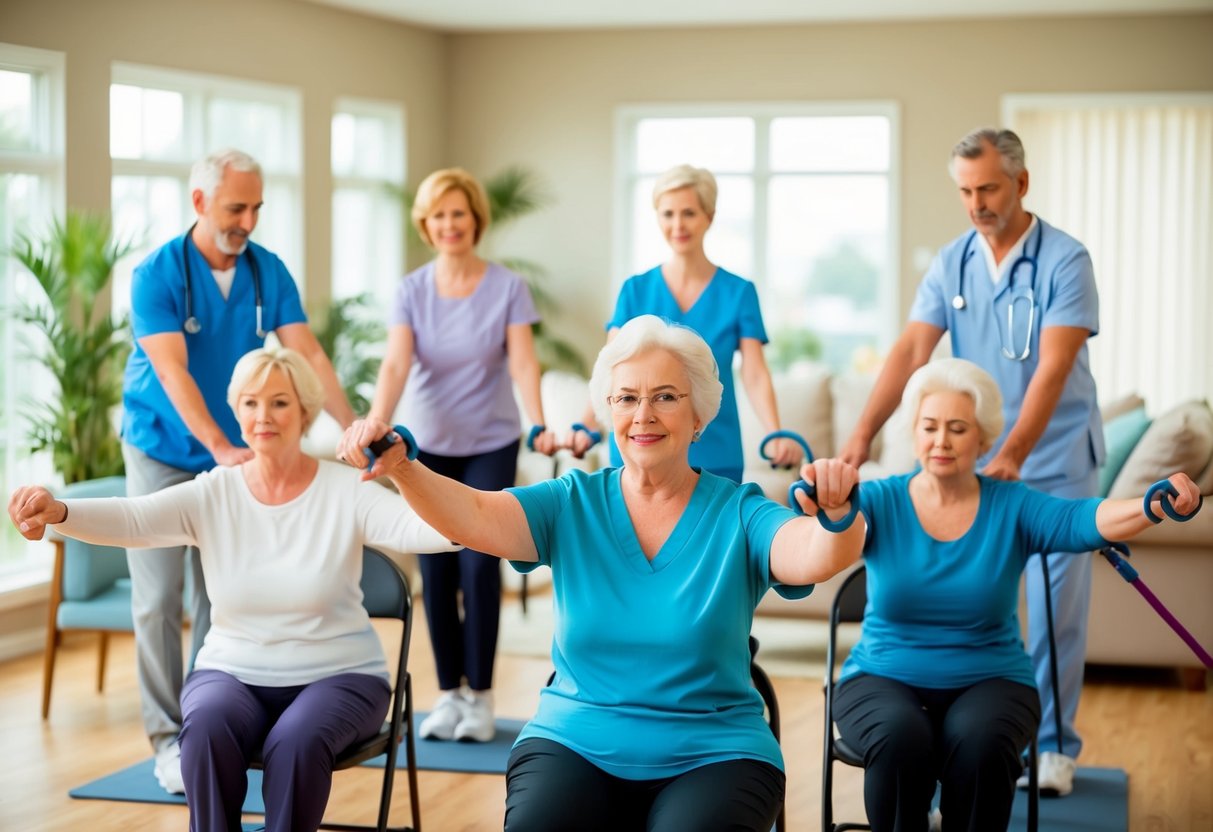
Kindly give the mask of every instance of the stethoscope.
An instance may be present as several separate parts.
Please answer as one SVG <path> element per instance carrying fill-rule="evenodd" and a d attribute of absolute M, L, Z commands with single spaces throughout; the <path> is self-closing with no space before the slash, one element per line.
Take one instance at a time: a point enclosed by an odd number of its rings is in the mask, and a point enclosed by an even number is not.
<path fill-rule="evenodd" d="M 1007 308 L 1007 332 L 1012 344 L 1009 350 L 1005 344 L 999 344 L 1002 356 L 1010 360 L 1025 361 L 1030 355 L 1030 348 L 1034 324 L 1035 310 L 1034 289 L 1038 271 L 1038 261 L 1043 239 L 1043 223 L 1038 222 L 1035 248 L 1031 256 L 1026 253 L 1027 245 L 1024 251 L 1012 264 L 1009 275 L 1010 297 Z M 970 257 L 976 253 L 971 249 L 977 232 L 972 230 L 966 239 L 959 265 L 958 291 L 951 301 L 954 310 L 961 311 L 968 307 L 964 295 L 965 268 Z M 1028 323 L 1023 350 L 1017 352 L 1014 348 L 1014 338 L 1013 315 L 1015 307 L 1020 300 L 1028 304 Z M 1031 268 L 1028 286 L 1015 287 L 1015 278 L 1018 268 L 1025 263 Z"/>
<path fill-rule="evenodd" d="M 183 239 L 182 248 L 184 272 L 185 304 L 186 317 L 183 326 L 186 333 L 197 334 L 201 332 L 202 326 L 193 311 L 192 288 L 192 272 L 190 262 L 189 242 L 196 224 L 191 225 Z M 265 338 L 267 334 L 263 327 L 263 305 L 259 269 L 255 258 L 250 249 L 246 249 L 252 276 L 255 300 L 256 334 L 258 338 Z"/>

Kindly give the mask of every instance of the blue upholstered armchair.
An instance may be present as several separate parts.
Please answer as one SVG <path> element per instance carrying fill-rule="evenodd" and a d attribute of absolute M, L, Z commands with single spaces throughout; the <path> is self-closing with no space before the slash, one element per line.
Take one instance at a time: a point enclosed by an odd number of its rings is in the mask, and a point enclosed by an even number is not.
<path fill-rule="evenodd" d="M 124 549 L 90 544 L 61 537 L 52 531 L 47 535 L 54 547 L 54 563 L 48 614 L 47 639 L 44 660 L 42 718 L 48 717 L 56 653 L 62 632 L 73 630 L 97 631 L 99 635 L 97 690 L 103 689 L 109 633 L 133 631 L 129 573 Z M 125 477 L 109 477 L 72 484 L 63 489 L 57 496 L 71 498 L 125 496 Z"/>

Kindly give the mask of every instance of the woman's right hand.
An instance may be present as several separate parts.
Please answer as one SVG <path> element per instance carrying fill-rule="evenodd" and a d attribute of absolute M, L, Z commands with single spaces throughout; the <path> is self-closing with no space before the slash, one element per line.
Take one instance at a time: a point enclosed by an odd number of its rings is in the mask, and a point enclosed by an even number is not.
<path fill-rule="evenodd" d="M 366 468 L 368 460 L 365 451 L 371 443 L 392 431 L 393 427 L 386 422 L 371 416 L 356 420 L 345 431 L 336 448 L 336 458 L 358 468 Z"/>
<path fill-rule="evenodd" d="M 796 497 L 806 514 L 815 515 L 818 510 L 825 511 L 831 519 L 837 519 L 845 515 L 849 510 L 850 495 L 859 481 L 859 472 L 855 466 L 838 458 L 831 459 L 819 459 L 812 463 L 801 465 L 800 478 L 816 488 L 816 507 L 804 491 L 797 490 Z"/>
<path fill-rule="evenodd" d="M 14 491 L 9 500 L 9 514 L 14 525 L 25 538 L 33 541 L 42 540 L 47 525 L 63 522 L 67 515 L 67 508 L 65 504 L 55 499 L 46 488 L 39 486 L 23 486 Z"/>

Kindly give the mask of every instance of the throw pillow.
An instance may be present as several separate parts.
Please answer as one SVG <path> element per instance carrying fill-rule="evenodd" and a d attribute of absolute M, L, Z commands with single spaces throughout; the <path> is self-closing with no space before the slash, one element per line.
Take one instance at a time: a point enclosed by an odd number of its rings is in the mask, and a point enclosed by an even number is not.
<path fill-rule="evenodd" d="M 1131 453 L 1108 493 L 1109 498 L 1140 497 L 1153 482 L 1181 471 L 1196 479 L 1209 467 L 1213 449 L 1213 412 L 1204 400 L 1193 400 L 1177 406 L 1154 420 Z"/>
<path fill-rule="evenodd" d="M 1105 462 L 1099 472 L 1099 493 L 1102 497 L 1107 495 L 1130 454 L 1151 424 L 1151 420 L 1147 417 L 1144 407 L 1138 407 L 1111 420 L 1104 425 L 1106 456 Z"/>
<path fill-rule="evenodd" d="M 1100 405 L 1101 421 L 1106 425 L 1115 419 L 1138 408 L 1144 408 L 1145 402 L 1140 396 L 1134 393 L 1130 393 Z"/>

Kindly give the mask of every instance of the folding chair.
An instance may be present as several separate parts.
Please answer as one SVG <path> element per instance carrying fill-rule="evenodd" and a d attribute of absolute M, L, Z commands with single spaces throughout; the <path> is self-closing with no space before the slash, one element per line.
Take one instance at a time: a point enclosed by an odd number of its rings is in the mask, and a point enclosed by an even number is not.
<path fill-rule="evenodd" d="M 377 735 L 351 745 L 338 755 L 333 770 L 349 769 L 380 755 L 386 755 L 377 824 L 372 826 L 322 822 L 321 829 L 390 832 L 421 832 L 416 759 L 413 729 L 413 703 L 410 674 L 406 671 L 412 621 L 412 598 L 406 574 L 388 556 L 364 546 L 361 584 L 364 605 L 372 618 L 396 619 L 400 621 L 402 630 L 388 720 Z M 396 764 L 397 745 L 405 742 L 412 820 L 412 826 L 389 829 L 388 822 Z M 249 767 L 259 770 L 263 765 L 259 754 Z"/>
<path fill-rule="evenodd" d="M 834 823 L 832 795 L 833 763 L 837 761 L 853 767 L 863 768 L 863 754 L 849 745 L 840 737 L 836 736 L 833 713 L 837 634 L 839 623 L 862 623 L 866 601 L 866 568 L 861 566 L 847 576 L 837 593 L 831 607 L 825 677 L 824 739 L 822 805 L 822 832 L 845 832 L 849 830 L 871 830 L 870 825 L 858 823 Z M 1028 768 L 1029 778 L 1027 830 L 1036 832 L 1038 823 L 1037 741 L 1034 734 L 1029 747 Z"/>

